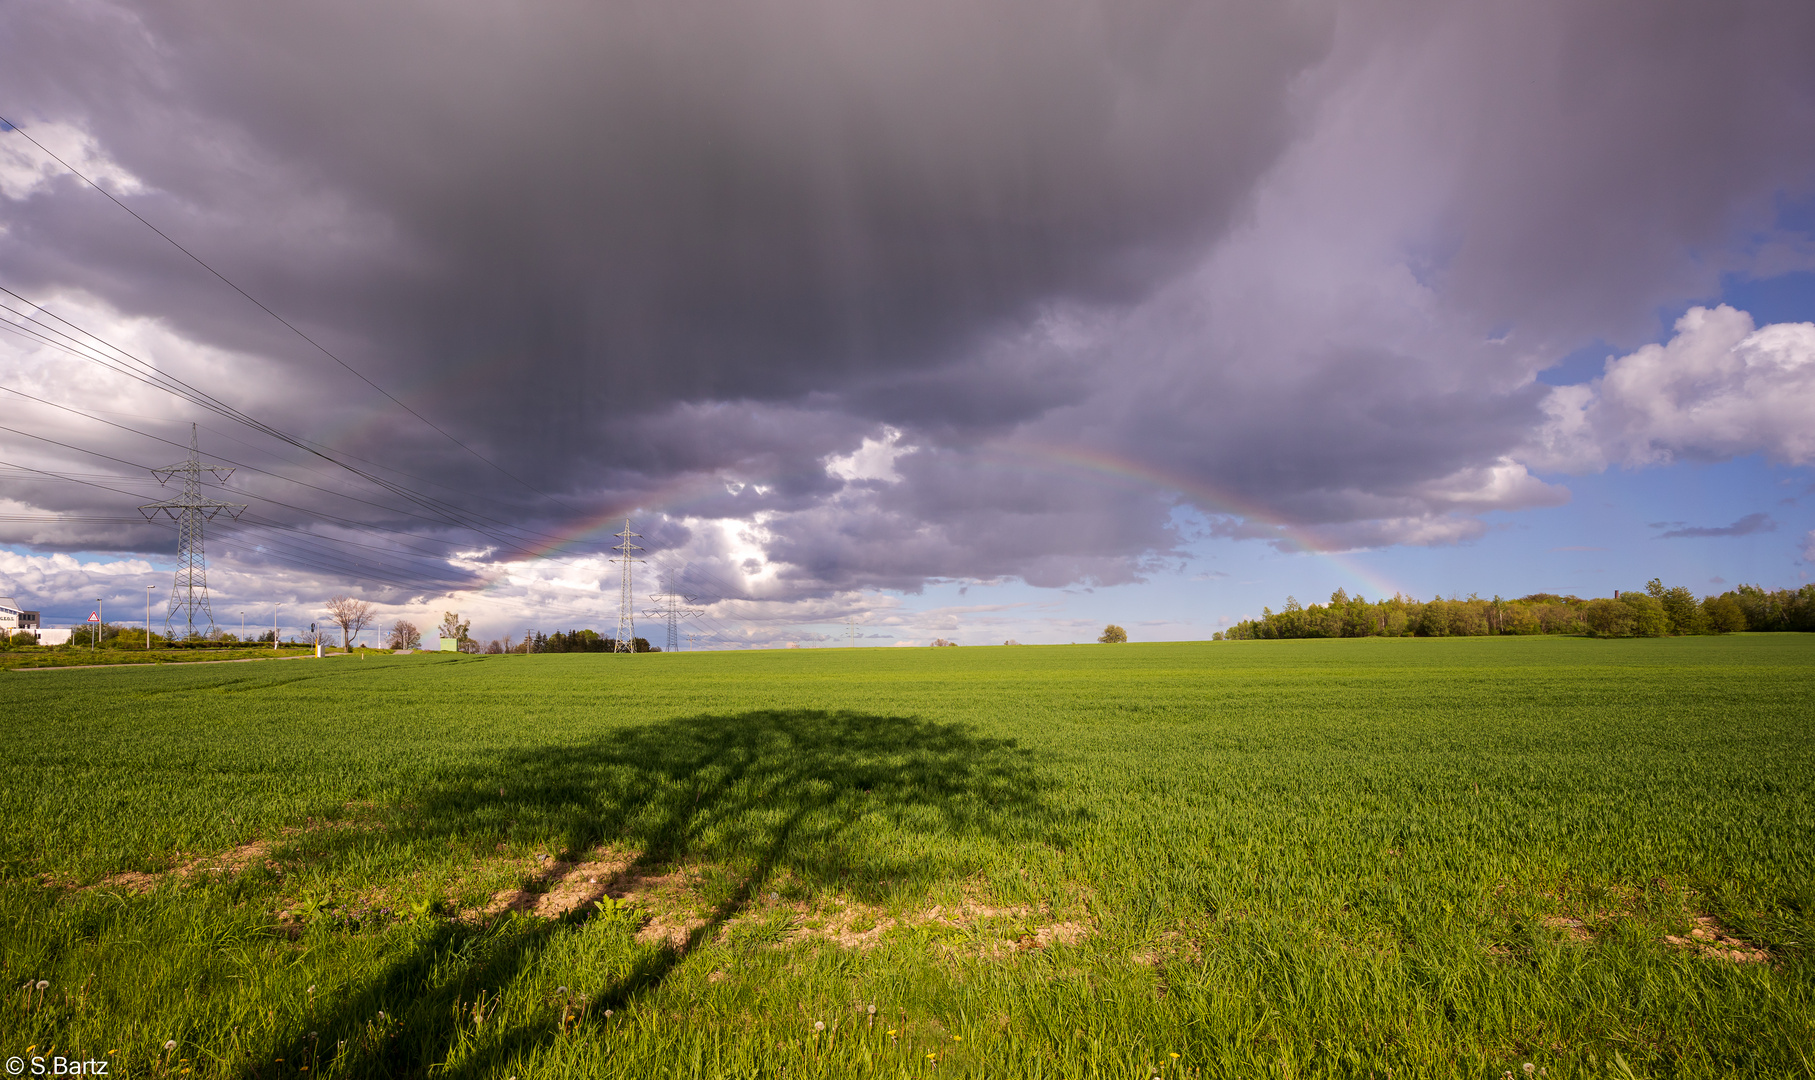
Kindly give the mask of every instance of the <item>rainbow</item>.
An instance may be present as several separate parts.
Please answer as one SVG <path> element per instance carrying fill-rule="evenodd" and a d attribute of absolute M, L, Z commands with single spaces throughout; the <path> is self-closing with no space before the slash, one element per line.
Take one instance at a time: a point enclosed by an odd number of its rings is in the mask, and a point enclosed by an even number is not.
<path fill-rule="evenodd" d="M 1275 529 L 1282 547 L 1314 557 L 1376 598 L 1392 597 L 1403 589 L 1347 552 L 1319 544 L 1314 536 L 1284 521 L 1262 505 L 1190 477 L 1100 449 L 1029 442 L 993 445 L 980 453 L 980 460 L 993 467 L 1070 476 L 1086 475 L 1119 484 L 1177 493 L 1201 511 L 1237 517 Z M 666 512 L 723 490 L 724 478 L 697 473 L 610 505 L 565 525 L 548 539 L 483 574 L 482 593 L 503 584 L 518 563 L 555 558 L 579 548 L 607 547 L 627 516 Z"/>
<path fill-rule="evenodd" d="M 1051 472 L 1083 473 L 1120 483 L 1179 493 L 1200 510 L 1229 515 L 1277 529 L 1279 541 L 1292 550 L 1316 558 L 1334 568 L 1340 575 L 1357 582 L 1377 599 L 1390 597 L 1403 591 L 1394 583 L 1342 550 L 1320 545 L 1312 535 L 1283 521 L 1261 504 L 1221 490 L 1198 479 L 1171 472 L 1100 449 L 1024 442 L 992 447 L 985 458 L 1007 466 Z"/>

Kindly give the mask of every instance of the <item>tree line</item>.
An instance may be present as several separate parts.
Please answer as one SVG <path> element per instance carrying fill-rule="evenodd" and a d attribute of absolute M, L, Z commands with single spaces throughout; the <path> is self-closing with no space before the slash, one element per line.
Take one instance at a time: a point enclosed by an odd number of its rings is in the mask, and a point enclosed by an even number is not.
<path fill-rule="evenodd" d="M 617 639 L 603 636 L 590 629 L 583 629 L 549 634 L 533 632 L 526 636 L 522 651 L 536 653 L 603 652 L 617 652 Z M 651 645 L 645 638 L 635 636 L 632 640 L 633 651 L 639 653 L 662 652 L 660 648 Z"/>
<path fill-rule="evenodd" d="M 1696 597 L 1686 586 L 1667 587 L 1653 578 L 1642 592 L 1622 590 L 1611 597 L 1588 599 L 1539 592 L 1515 599 L 1470 597 L 1421 601 L 1403 595 L 1372 602 L 1338 588 L 1327 605 L 1303 605 L 1289 596 L 1282 612 L 1264 608 L 1261 618 L 1245 620 L 1213 636 L 1215 640 L 1348 637 L 1463 636 L 1566 634 L 1606 637 L 1649 637 L 1753 631 L 1815 631 L 1815 583 L 1793 590 L 1744 585 L 1715 596 Z"/>
<path fill-rule="evenodd" d="M 458 651 L 466 653 L 505 654 L 550 653 L 616 653 L 617 640 L 588 629 L 549 632 L 528 631 L 520 641 L 510 635 L 482 643 L 470 635 L 470 620 L 463 620 L 457 613 L 447 612 L 437 632 L 440 638 L 456 640 Z M 412 650 L 420 647 L 422 638 L 420 630 L 407 620 L 399 620 L 386 631 L 387 645 L 394 650 Z M 644 638 L 633 638 L 633 650 L 640 653 L 661 652 Z"/>

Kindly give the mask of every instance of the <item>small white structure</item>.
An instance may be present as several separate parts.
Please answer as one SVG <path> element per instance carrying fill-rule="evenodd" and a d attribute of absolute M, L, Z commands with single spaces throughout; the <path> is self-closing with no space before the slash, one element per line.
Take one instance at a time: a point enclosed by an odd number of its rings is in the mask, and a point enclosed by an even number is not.
<path fill-rule="evenodd" d="M 41 629 L 34 632 L 38 639 L 38 644 L 46 646 L 55 646 L 67 644 L 74 632 L 68 628 L 59 629 Z"/>
<path fill-rule="evenodd" d="M 22 631 L 31 633 L 39 637 L 42 644 L 40 626 L 40 613 L 36 611 L 24 611 L 14 597 L 0 596 L 0 634 L 8 637 Z M 67 631 L 63 637 L 67 641 Z"/>

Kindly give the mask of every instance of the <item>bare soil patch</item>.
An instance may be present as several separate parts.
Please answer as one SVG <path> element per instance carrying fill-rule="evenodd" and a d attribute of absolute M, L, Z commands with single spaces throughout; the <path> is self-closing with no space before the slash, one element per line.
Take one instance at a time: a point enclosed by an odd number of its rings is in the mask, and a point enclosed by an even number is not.
<path fill-rule="evenodd" d="M 684 869 L 659 872 L 638 863 L 637 854 L 602 848 L 591 853 L 591 858 L 569 862 L 546 856 L 532 857 L 528 883 L 521 887 L 499 891 L 478 914 L 485 918 L 512 911 L 544 918 L 558 918 L 605 899 L 648 906 L 690 906 L 695 898 L 690 877 Z M 703 918 L 691 925 L 705 925 Z"/>
<path fill-rule="evenodd" d="M 253 840 L 216 855 L 191 858 L 169 871 L 161 874 L 129 871 L 108 876 L 90 888 L 116 889 L 139 894 L 147 893 L 156 887 L 159 882 L 171 877 L 187 879 L 201 874 L 237 874 L 256 864 L 270 866 L 275 865 L 269 858 L 271 843 L 265 840 Z"/>
<path fill-rule="evenodd" d="M 1767 963 L 1771 958 L 1768 952 L 1743 940 L 1721 925 L 1713 916 L 1700 915 L 1694 917 L 1694 924 L 1688 936 L 1667 935 L 1663 938 L 1669 945 L 1692 950 L 1703 957 L 1738 963 Z"/>
<path fill-rule="evenodd" d="M 1585 944 L 1592 943 L 1595 939 L 1595 935 L 1581 919 L 1564 916 L 1545 916 L 1542 920 L 1543 925 L 1552 930 L 1558 932 L 1568 940 L 1574 943 Z"/>
<path fill-rule="evenodd" d="M 773 890 L 724 922 L 715 933 L 716 940 L 730 943 L 760 924 L 781 919 L 768 944 L 777 947 L 823 941 L 845 949 L 868 950 L 879 946 L 890 932 L 903 928 L 933 930 L 947 951 L 974 951 L 999 956 L 1023 950 L 1079 943 L 1094 932 L 1087 922 L 1055 920 L 1050 912 L 1023 906 L 1002 907 L 968 900 L 904 913 L 832 896 L 815 903 L 782 900 Z M 697 887 L 710 871 L 704 867 L 656 869 L 639 862 L 639 853 L 602 848 L 575 862 L 534 856 L 524 884 L 495 893 L 490 902 L 470 915 L 484 920 L 510 911 L 539 918 L 559 918 L 605 900 L 634 906 L 641 921 L 635 936 L 643 943 L 684 950 L 711 921 L 711 908 Z"/>

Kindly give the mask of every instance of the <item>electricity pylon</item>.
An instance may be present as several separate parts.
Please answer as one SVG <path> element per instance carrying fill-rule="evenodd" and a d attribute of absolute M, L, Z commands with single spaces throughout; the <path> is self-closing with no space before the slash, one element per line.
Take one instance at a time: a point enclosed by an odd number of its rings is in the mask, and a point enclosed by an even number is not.
<path fill-rule="evenodd" d="M 174 618 L 179 610 L 185 613 L 185 637 L 195 637 L 198 610 L 205 620 L 209 634 L 214 630 L 207 585 L 204 546 L 204 523 L 224 511 L 234 520 L 247 506 L 203 498 L 200 476 L 205 471 L 213 474 L 218 482 L 224 482 L 235 469 L 199 461 L 198 427 L 192 423 L 191 453 L 186 461 L 150 471 L 162 484 L 180 474 L 184 479 L 184 493 L 177 498 L 138 507 L 149 521 L 163 511 L 178 523 L 179 538 L 178 563 L 166 618 L 166 636 L 174 636 Z"/>
<path fill-rule="evenodd" d="M 675 652 L 679 650 L 680 637 L 679 626 L 682 618 L 703 616 L 705 609 L 688 606 L 696 601 L 697 597 L 683 595 L 670 588 L 668 592 L 649 597 L 657 606 L 644 612 L 646 617 L 663 619 L 666 624 L 666 651 Z"/>
<path fill-rule="evenodd" d="M 846 630 L 847 646 L 854 646 L 859 636 L 855 616 L 852 615 L 847 618 L 846 625 Z"/>
<path fill-rule="evenodd" d="M 614 651 L 635 653 L 634 639 L 633 579 L 632 564 L 645 561 L 632 553 L 645 549 L 632 543 L 632 539 L 642 537 L 630 530 L 630 520 L 626 518 L 623 532 L 615 534 L 622 543 L 611 548 L 621 554 L 612 561 L 621 563 L 620 617 Z"/>

